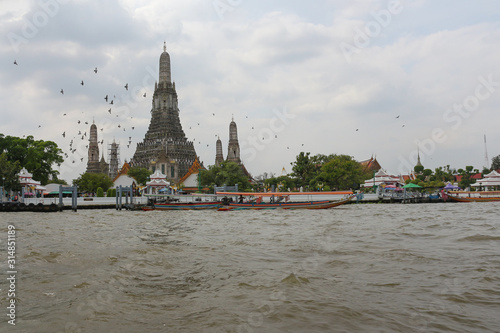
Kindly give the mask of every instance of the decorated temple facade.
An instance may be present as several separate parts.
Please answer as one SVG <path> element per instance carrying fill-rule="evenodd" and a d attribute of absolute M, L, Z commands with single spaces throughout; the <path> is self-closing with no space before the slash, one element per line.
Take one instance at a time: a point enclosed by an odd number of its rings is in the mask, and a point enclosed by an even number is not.
<path fill-rule="evenodd" d="M 135 152 L 130 164 L 135 167 L 141 167 L 149 169 L 153 172 L 160 170 L 171 182 L 178 182 L 188 171 L 197 157 L 193 142 L 187 140 L 180 121 L 178 103 L 178 99 L 175 87 L 175 82 L 171 81 L 170 57 L 166 50 L 166 46 L 164 46 L 164 50 L 160 57 L 159 72 L 159 80 L 155 84 L 152 101 L 151 118 L 150 124 L 143 141 L 138 143 Z"/>

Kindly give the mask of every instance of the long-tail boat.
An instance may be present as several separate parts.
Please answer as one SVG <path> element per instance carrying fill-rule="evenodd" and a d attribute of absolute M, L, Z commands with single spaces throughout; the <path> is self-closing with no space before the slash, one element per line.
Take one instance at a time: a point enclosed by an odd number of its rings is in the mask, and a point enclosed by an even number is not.
<path fill-rule="evenodd" d="M 143 211 L 158 210 L 198 210 L 217 209 L 221 206 L 222 202 L 219 198 L 213 195 L 145 195 L 150 198 L 148 205 L 142 207 Z"/>
<path fill-rule="evenodd" d="M 217 192 L 217 195 L 225 195 L 232 198 L 237 197 L 236 201 L 223 200 L 223 204 L 219 209 L 220 211 L 237 210 L 244 210 L 251 209 L 255 210 L 270 209 L 327 209 L 342 205 L 349 202 L 353 198 L 355 197 L 351 191 L 347 191 L 345 192 L 272 192 L 260 193 L 240 192 L 236 193 L 232 192 Z M 348 195 L 340 200 L 331 200 L 327 199 L 321 200 L 311 200 L 291 201 L 289 196 L 304 196 L 311 197 L 320 195 L 324 197 L 342 195 Z M 268 202 L 263 202 L 263 197 L 269 198 Z M 248 199 L 245 201 L 245 196 Z"/>
<path fill-rule="evenodd" d="M 464 191 L 454 191 L 452 192 L 447 192 L 448 198 L 454 201 L 461 202 L 485 202 L 500 201 L 500 191 L 478 191 L 474 192 Z"/>

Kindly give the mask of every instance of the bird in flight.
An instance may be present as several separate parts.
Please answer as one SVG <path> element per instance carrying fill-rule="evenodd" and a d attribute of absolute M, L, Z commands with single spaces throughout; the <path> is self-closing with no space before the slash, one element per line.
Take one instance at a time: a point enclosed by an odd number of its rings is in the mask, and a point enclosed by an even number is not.
<path fill-rule="evenodd" d="M 106 95 L 104 99 L 105 99 L 106 102 L 108 102 L 108 95 Z"/>
<path fill-rule="evenodd" d="M 401 116 L 399 115 L 397 116 L 395 117 L 398 118 Z"/>
<path fill-rule="evenodd" d="M 111 114 L 111 108 L 108 110 L 109 114 Z"/>
<path fill-rule="evenodd" d="M 143 96 L 144 97 L 146 97 L 146 91 Z"/>
<path fill-rule="evenodd" d="M 84 81 L 82 80 L 80 84 L 83 86 L 84 85 Z"/>
<path fill-rule="evenodd" d="M 95 67 L 94 72 L 95 73 L 99 72 L 98 71 L 97 67 Z"/>
<path fill-rule="evenodd" d="M 112 106 L 114 104 L 112 99 L 110 103 Z"/>
<path fill-rule="evenodd" d="M 65 138 L 65 132 L 62 133 L 63 138 Z"/>
<path fill-rule="evenodd" d="M 62 88 L 60 91 L 61 94 L 64 94 L 64 92 Z"/>
<path fill-rule="evenodd" d="M 124 86 L 127 91 L 128 91 L 128 84 L 127 82 L 125 86 Z"/>
<path fill-rule="evenodd" d="M 17 61 L 15 60 L 14 59 L 14 64 L 17 65 L 18 65 Z"/>

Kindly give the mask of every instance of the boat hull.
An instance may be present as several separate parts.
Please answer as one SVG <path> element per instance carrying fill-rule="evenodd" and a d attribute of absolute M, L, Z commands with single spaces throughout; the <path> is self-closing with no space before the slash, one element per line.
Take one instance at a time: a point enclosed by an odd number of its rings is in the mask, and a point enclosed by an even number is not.
<path fill-rule="evenodd" d="M 350 201 L 352 197 L 344 200 L 338 201 L 332 201 L 328 200 L 318 201 L 291 202 L 269 203 L 230 203 L 226 206 L 220 207 L 219 210 L 221 211 L 236 210 L 246 210 L 251 209 L 255 210 L 274 209 L 326 209 L 331 208 L 342 205 Z"/>
<path fill-rule="evenodd" d="M 449 195 L 448 194 L 448 198 L 455 201 L 460 202 L 487 202 L 500 201 L 500 197 L 460 197 Z"/>
<path fill-rule="evenodd" d="M 213 201 L 209 202 L 182 202 L 160 203 L 154 203 L 154 210 L 199 210 L 216 209 L 221 206 L 221 201 Z"/>

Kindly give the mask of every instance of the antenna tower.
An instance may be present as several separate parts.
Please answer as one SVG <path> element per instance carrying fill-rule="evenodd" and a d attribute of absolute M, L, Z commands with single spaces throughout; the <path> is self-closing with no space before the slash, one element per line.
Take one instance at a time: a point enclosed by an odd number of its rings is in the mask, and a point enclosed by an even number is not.
<path fill-rule="evenodd" d="M 488 157 L 487 148 L 486 135 L 484 135 L 484 141 L 485 157 L 485 163 L 484 167 L 487 169 L 489 169 L 490 165 L 489 159 Z"/>

